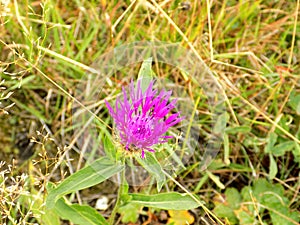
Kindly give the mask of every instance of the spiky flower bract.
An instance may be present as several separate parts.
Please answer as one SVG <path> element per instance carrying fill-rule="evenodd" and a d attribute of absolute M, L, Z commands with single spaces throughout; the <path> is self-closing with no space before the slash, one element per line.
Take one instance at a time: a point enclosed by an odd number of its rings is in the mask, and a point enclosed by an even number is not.
<path fill-rule="evenodd" d="M 129 96 L 126 92 L 124 87 L 122 87 L 123 99 L 122 101 L 119 96 L 116 100 L 114 109 L 106 100 L 106 105 L 116 124 L 116 128 L 120 137 L 120 140 L 127 150 L 133 147 L 141 150 L 141 157 L 144 158 L 145 150 L 152 152 L 154 152 L 153 145 L 166 142 L 166 141 L 173 136 L 166 136 L 165 134 L 170 127 L 175 125 L 180 122 L 183 118 L 181 117 L 179 112 L 175 113 L 171 113 L 172 108 L 174 110 L 177 99 L 170 101 L 172 91 L 161 90 L 159 94 L 157 90 L 153 88 L 154 80 L 151 81 L 145 91 L 142 90 L 141 85 L 141 80 L 138 80 L 136 89 L 132 80 L 129 86 Z"/>

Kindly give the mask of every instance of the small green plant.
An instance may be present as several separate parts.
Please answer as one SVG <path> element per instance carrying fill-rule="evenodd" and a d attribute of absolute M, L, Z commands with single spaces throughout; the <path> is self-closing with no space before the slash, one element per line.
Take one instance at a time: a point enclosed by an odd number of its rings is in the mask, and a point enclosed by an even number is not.
<path fill-rule="evenodd" d="M 136 221 L 139 207 L 149 207 L 168 210 L 188 210 L 202 206 L 206 209 L 196 196 L 188 192 L 184 194 L 177 192 L 171 192 L 151 194 L 131 193 L 128 192 L 128 186 L 125 174 L 126 165 L 133 158 L 147 171 L 156 179 L 158 192 L 165 183 L 167 174 L 161 166 L 156 157 L 153 147 L 158 143 L 165 143 L 173 136 L 166 136 L 167 129 L 183 120 L 178 113 L 168 115 L 171 110 L 175 107 L 176 100 L 168 102 L 171 92 L 167 92 L 163 91 L 159 93 L 153 87 L 153 74 L 150 63 L 146 60 L 142 65 L 139 75 L 139 79 L 136 89 L 132 81 L 130 85 L 130 93 L 127 95 L 124 88 L 123 93 L 124 100 L 117 99 L 114 109 L 107 101 L 106 103 L 110 113 L 114 119 L 120 136 L 120 142 L 117 151 L 110 145 L 105 145 L 106 147 L 111 146 L 111 152 L 109 148 L 104 151 L 109 152 L 109 156 L 101 157 L 94 162 L 73 174 L 64 180 L 56 187 L 53 185 L 48 185 L 48 194 L 46 203 L 46 207 L 57 212 L 60 217 L 82 225 L 105 224 L 115 225 L 117 212 L 121 213 L 123 222 Z M 66 195 L 98 184 L 118 174 L 120 174 L 121 180 L 116 202 L 108 221 L 94 209 L 87 205 L 83 206 L 69 203 L 65 197 Z"/>
<path fill-rule="evenodd" d="M 273 184 L 267 180 L 261 178 L 253 182 L 253 185 L 244 187 L 240 192 L 235 188 L 227 188 L 223 196 L 219 196 L 218 200 L 215 201 L 216 205 L 214 211 L 218 216 L 226 219 L 231 224 L 241 224 L 246 225 L 262 223 L 263 224 L 270 224 L 279 225 L 283 224 L 290 225 L 299 224 L 300 220 L 299 212 L 290 210 L 289 207 L 291 200 L 286 197 L 283 186 L 279 184 Z"/>

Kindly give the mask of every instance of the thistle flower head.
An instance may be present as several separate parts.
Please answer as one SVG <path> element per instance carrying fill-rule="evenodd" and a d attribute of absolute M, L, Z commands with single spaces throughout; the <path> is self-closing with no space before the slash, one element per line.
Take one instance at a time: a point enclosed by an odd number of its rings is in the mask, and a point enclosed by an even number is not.
<path fill-rule="evenodd" d="M 178 112 L 176 113 L 171 113 L 171 110 L 175 108 L 176 99 L 169 101 L 171 96 L 172 91 L 166 91 L 162 90 L 159 94 L 156 89 L 153 88 L 154 81 L 152 80 L 144 93 L 141 87 L 141 81 L 138 80 L 136 90 L 132 80 L 129 86 L 129 96 L 126 92 L 124 87 L 122 88 L 123 100 L 119 98 L 116 99 L 115 107 L 112 107 L 106 100 L 106 105 L 116 124 L 116 128 L 120 137 L 121 143 L 125 146 L 126 150 L 133 147 L 141 150 L 141 157 L 144 158 L 145 150 L 152 152 L 155 152 L 152 148 L 153 145 L 166 142 L 166 140 L 173 137 L 164 135 L 170 127 L 175 125 L 183 119 Z"/>

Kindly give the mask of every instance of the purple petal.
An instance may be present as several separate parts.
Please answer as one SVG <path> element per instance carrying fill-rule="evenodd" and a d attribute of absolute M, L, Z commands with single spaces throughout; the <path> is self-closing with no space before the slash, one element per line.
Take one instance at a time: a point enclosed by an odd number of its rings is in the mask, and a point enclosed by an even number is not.
<path fill-rule="evenodd" d="M 123 98 L 117 97 L 115 104 L 115 110 L 106 100 L 105 103 L 111 116 L 112 116 L 115 122 L 122 144 L 123 144 L 127 150 L 131 144 L 141 149 L 141 157 L 145 158 L 145 150 L 151 152 L 155 152 L 151 147 L 157 144 L 167 142 L 172 136 L 165 135 L 169 127 L 173 126 L 183 120 L 179 113 L 171 113 L 171 110 L 175 108 L 177 100 L 175 99 L 168 103 L 172 93 L 172 91 L 167 91 L 163 90 L 159 92 L 153 88 L 154 83 L 153 79 L 144 92 L 144 94 L 141 88 L 141 80 L 137 80 L 136 89 L 133 80 L 130 81 L 128 94 L 123 86 L 122 88 Z"/>
<path fill-rule="evenodd" d="M 142 158 L 144 158 L 145 154 L 144 150 L 142 148 L 141 157 Z"/>

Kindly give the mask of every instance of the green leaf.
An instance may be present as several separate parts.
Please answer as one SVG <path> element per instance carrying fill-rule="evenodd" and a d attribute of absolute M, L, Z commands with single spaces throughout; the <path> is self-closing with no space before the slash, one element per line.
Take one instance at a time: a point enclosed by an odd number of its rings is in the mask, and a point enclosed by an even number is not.
<path fill-rule="evenodd" d="M 295 110 L 298 115 L 300 115 L 300 94 L 296 94 L 295 90 L 294 92 L 293 90 L 290 96 L 289 102 L 288 102 L 291 107 Z"/>
<path fill-rule="evenodd" d="M 269 137 L 267 139 L 267 145 L 265 147 L 264 151 L 265 153 L 269 153 L 273 150 L 272 149 L 274 146 L 277 140 L 277 136 L 278 137 L 276 133 L 270 133 Z"/>
<path fill-rule="evenodd" d="M 254 195 L 258 197 L 258 199 L 261 199 L 262 195 L 262 193 L 267 192 L 270 190 L 275 191 L 277 190 L 272 188 L 274 187 L 271 186 L 273 186 L 271 182 L 264 178 L 260 178 L 255 181 L 254 180 L 253 189 Z"/>
<path fill-rule="evenodd" d="M 249 205 L 248 208 L 252 213 L 252 214 L 256 214 L 258 209 L 260 213 L 267 209 L 268 209 L 270 215 L 272 220 L 272 224 L 278 225 L 281 224 L 295 224 L 299 223 L 300 218 L 298 217 L 299 213 L 295 213 L 290 211 L 289 206 L 290 200 L 284 196 L 285 191 L 282 185 L 278 184 L 273 184 L 269 182 L 265 179 L 260 178 L 254 182 L 253 187 L 244 187 L 242 191 L 243 201 L 253 201 L 253 199 L 265 207 L 259 207 L 255 209 L 253 206 Z M 287 220 L 287 218 L 293 220 L 293 222 Z M 245 223 L 240 223 L 243 224 Z"/>
<path fill-rule="evenodd" d="M 238 210 L 236 211 L 235 212 L 235 213 L 237 217 L 239 220 L 240 224 L 247 225 L 248 225 L 259 224 L 254 222 L 256 222 L 255 220 L 255 216 L 251 215 L 248 211 Z"/>
<path fill-rule="evenodd" d="M 115 163 L 105 157 L 104 157 L 97 160 L 91 164 L 73 174 L 67 178 L 54 189 L 50 191 L 50 192 L 47 198 L 46 205 L 49 209 L 50 208 L 54 207 L 56 201 L 63 196 L 70 193 L 90 187 L 102 182 L 112 176 L 120 172 L 124 169 L 124 166 Z"/>
<path fill-rule="evenodd" d="M 51 209 L 52 210 L 47 210 L 46 213 L 41 215 L 41 224 L 48 225 L 59 225 L 61 224 L 59 218 L 58 214 L 55 210 Z"/>
<path fill-rule="evenodd" d="M 155 74 L 154 73 L 152 70 L 152 57 L 150 57 L 143 62 L 139 71 L 138 78 L 139 79 L 141 80 L 141 86 L 142 92 L 146 92 L 145 91 L 149 85 Z"/>
<path fill-rule="evenodd" d="M 106 135 L 104 138 L 103 144 L 104 146 L 104 150 L 107 156 L 112 160 L 116 158 L 116 153 L 117 151 L 115 146 L 112 141 L 112 137 Z"/>
<path fill-rule="evenodd" d="M 141 206 L 131 203 L 129 203 L 125 205 L 120 207 L 118 210 L 122 217 L 122 222 L 124 223 L 133 222 L 131 223 L 136 223 L 138 219 L 139 215 L 139 209 Z"/>
<path fill-rule="evenodd" d="M 270 214 L 272 222 L 273 225 L 283 225 L 281 224 L 288 225 L 292 225 L 299 224 L 299 212 L 290 212 L 288 209 L 288 207 L 285 207 L 281 208 L 280 212 L 282 215 L 279 215 L 279 214 L 274 212 L 270 212 Z M 286 219 L 288 218 L 294 221 L 293 222 Z M 281 216 L 284 215 L 285 217 Z"/>
<path fill-rule="evenodd" d="M 270 180 L 274 179 L 278 171 L 277 164 L 275 160 L 274 159 L 273 155 L 271 154 L 269 154 L 270 161 L 269 172 L 269 179 L 272 179 Z"/>
<path fill-rule="evenodd" d="M 251 127 L 247 126 L 239 126 L 235 127 L 229 127 L 225 129 L 225 132 L 229 134 L 245 133 L 249 133 L 251 131 Z"/>
<path fill-rule="evenodd" d="M 242 198 L 240 194 L 237 189 L 233 188 L 227 188 L 225 192 L 226 200 L 231 208 L 234 209 L 238 209 L 240 206 L 240 204 L 242 200 Z"/>
<path fill-rule="evenodd" d="M 272 152 L 274 156 L 283 156 L 286 152 L 291 151 L 294 147 L 295 149 L 295 142 L 293 141 L 288 141 L 281 143 L 275 146 L 271 149 L 271 153 Z"/>
<path fill-rule="evenodd" d="M 293 142 L 295 143 L 295 147 L 292 151 L 292 152 L 294 156 L 294 161 L 300 163 L 300 146 L 297 142 Z"/>
<path fill-rule="evenodd" d="M 136 194 L 128 194 L 132 197 L 131 198 L 130 202 L 138 204 L 143 206 L 156 208 L 168 210 L 187 210 L 196 208 L 200 206 L 192 197 L 186 194 L 182 194 L 175 192 L 171 192 L 169 193 L 164 193 L 152 195 Z"/>
<path fill-rule="evenodd" d="M 55 209 L 57 213 L 62 219 L 71 221 L 72 223 L 80 225 L 108 225 L 108 223 L 102 215 L 98 213 L 95 209 L 89 206 L 85 205 L 71 204 L 67 204 L 63 198 L 62 198 L 57 201 L 55 205 Z"/>
<path fill-rule="evenodd" d="M 241 191 L 242 198 L 244 202 L 249 202 L 253 201 L 252 195 L 253 197 L 253 191 L 252 187 L 248 186 L 245 186 Z M 257 211 L 255 206 L 250 204 L 246 206 L 248 212 L 252 214 L 255 214 L 256 212 Z M 263 208 L 259 208 L 259 211 L 263 210 L 261 209 Z"/>
<path fill-rule="evenodd" d="M 146 169 L 150 174 L 154 176 L 157 182 L 157 188 L 159 192 L 166 180 L 166 178 L 162 168 L 155 156 L 155 154 L 149 152 L 145 152 L 145 158 L 143 158 L 143 159 L 138 156 L 135 157 L 136 159 L 144 169 Z"/>
<path fill-rule="evenodd" d="M 227 218 L 231 224 L 237 224 L 238 222 L 238 221 L 234 213 L 233 209 L 232 209 L 228 206 L 226 206 L 222 204 L 218 205 L 213 209 L 215 210 L 213 210 L 215 214 L 219 217 L 223 218 Z"/>

